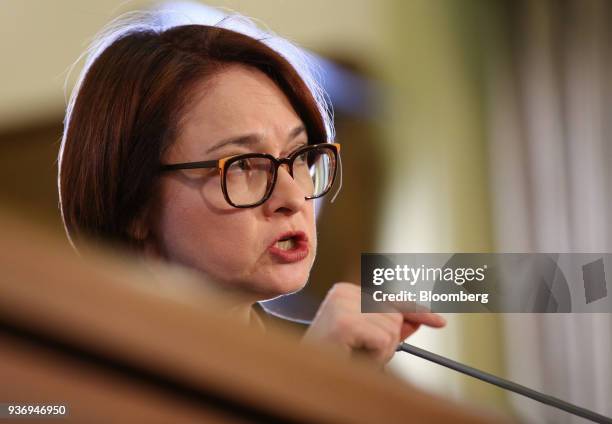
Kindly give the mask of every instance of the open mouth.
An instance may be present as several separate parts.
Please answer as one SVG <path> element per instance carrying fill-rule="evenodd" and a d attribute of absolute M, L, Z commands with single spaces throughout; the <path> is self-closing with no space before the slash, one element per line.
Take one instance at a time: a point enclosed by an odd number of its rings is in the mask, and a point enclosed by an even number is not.
<path fill-rule="evenodd" d="M 295 237 L 288 237 L 281 239 L 276 242 L 275 245 L 278 248 L 285 251 L 290 250 L 295 248 L 297 244 Z"/>
<path fill-rule="evenodd" d="M 270 246 L 269 251 L 272 255 L 274 257 L 284 263 L 295 262 L 303 259 L 308 256 L 309 249 L 308 244 L 308 240 L 304 232 L 298 231 L 300 232 L 290 232 L 283 234 Z"/>

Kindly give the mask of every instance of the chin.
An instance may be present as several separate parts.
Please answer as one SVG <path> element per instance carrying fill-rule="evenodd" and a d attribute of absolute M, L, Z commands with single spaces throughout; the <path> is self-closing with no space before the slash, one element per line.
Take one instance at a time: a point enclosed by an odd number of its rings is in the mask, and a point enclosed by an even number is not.
<path fill-rule="evenodd" d="M 275 278 L 274 281 L 267 281 L 262 287 L 262 291 L 266 297 L 266 300 L 293 293 L 302 289 L 306 284 L 308 280 L 308 273 L 300 274 L 292 273 L 288 278 Z M 282 277 L 282 275 L 278 276 Z"/>

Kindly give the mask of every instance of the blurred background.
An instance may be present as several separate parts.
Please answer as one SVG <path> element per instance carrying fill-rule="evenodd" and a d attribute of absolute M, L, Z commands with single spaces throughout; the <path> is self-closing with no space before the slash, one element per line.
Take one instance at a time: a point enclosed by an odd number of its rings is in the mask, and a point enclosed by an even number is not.
<path fill-rule="evenodd" d="M 344 185 L 336 203 L 322 202 L 319 220 L 320 246 L 318 259 L 306 292 L 275 307 L 307 315 L 335 281 L 359 282 L 360 252 L 612 252 L 612 172 L 609 167 L 612 149 L 612 2 L 601 0 L 312 0 L 307 2 L 264 0 L 260 1 L 209 1 L 205 5 L 230 9 L 252 17 L 321 58 L 322 77 L 336 110 L 337 140 L 343 145 Z M 100 0 L 92 1 L 3 0 L 0 4 L 0 50 L 2 54 L 0 89 L 0 205 L 63 237 L 56 190 L 56 158 L 62 131 L 67 72 L 96 33 L 115 16 L 134 9 L 177 8 L 202 14 L 202 3 Z M 410 341 L 414 344 L 607 415 L 612 415 L 612 319 L 609 314 L 446 314 L 449 324 L 444 330 L 421 329 Z M 390 371 L 427 390 L 512 414 L 529 423 L 574 423 L 583 421 L 410 356 L 397 354 Z M 67 81 L 68 95 L 73 79 Z"/>

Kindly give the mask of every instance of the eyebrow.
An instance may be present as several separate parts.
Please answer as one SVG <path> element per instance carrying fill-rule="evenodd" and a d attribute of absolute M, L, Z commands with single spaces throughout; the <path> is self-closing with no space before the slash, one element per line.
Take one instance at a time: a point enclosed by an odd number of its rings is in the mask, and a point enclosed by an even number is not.
<path fill-rule="evenodd" d="M 252 146 L 256 144 L 261 143 L 262 139 L 261 135 L 252 134 L 243 135 L 229 138 L 221 141 L 204 152 L 207 154 L 226 146 L 230 145 L 241 146 Z M 296 127 L 289 133 L 288 140 L 294 139 L 306 131 L 304 125 L 300 125 Z"/>

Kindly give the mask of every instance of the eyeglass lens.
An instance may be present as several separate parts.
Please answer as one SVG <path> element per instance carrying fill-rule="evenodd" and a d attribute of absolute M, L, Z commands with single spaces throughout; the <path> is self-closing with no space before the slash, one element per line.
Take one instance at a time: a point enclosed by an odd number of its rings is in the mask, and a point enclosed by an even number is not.
<path fill-rule="evenodd" d="M 227 194 L 233 204 L 240 206 L 246 206 L 258 203 L 265 198 L 273 182 L 273 174 L 274 164 L 269 158 L 261 157 L 248 157 L 232 162 L 226 170 L 225 182 Z M 321 196 L 330 188 L 335 168 L 335 157 L 332 151 L 326 148 L 305 150 L 293 160 L 293 177 L 295 181 L 304 192 L 305 198 L 313 198 Z"/>

